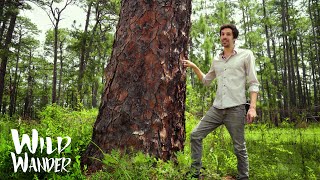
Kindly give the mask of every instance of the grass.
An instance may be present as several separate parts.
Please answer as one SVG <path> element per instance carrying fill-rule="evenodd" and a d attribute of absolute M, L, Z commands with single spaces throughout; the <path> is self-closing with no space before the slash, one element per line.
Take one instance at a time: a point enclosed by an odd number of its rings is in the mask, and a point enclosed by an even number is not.
<path fill-rule="evenodd" d="M 106 154 L 104 159 L 105 169 L 89 176 L 86 176 L 81 172 L 79 159 L 81 154 L 85 149 L 91 138 L 92 128 L 94 122 L 97 114 L 97 110 L 87 111 L 71 111 L 59 107 L 49 106 L 39 114 L 41 118 L 40 122 L 32 121 L 26 122 L 4 117 L 0 118 L 0 128 L 1 132 L 0 137 L 1 142 L 0 147 L 0 173 L 1 179 L 116 179 L 185 179 L 184 174 L 188 171 L 191 162 L 190 153 L 190 138 L 189 133 L 200 120 L 189 113 L 186 113 L 186 127 L 187 137 L 184 152 L 177 153 L 177 158 L 178 164 L 171 161 L 165 162 L 143 154 L 139 153 L 121 156 L 115 149 L 111 154 Z M 263 180 L 286 179 L 320 179 L 320 168 L 319 164 L 320 154 L 320 124 L 309 125 L 307 128 L 295 128 L 292 126 L 287 126 L 278 128 L 263 124 L 246 125 L 246 136 L 250 167 L 250 173 L 251 179 Z M 72 140 L 71 147 L 63 156 L 72 158 L 72 164 L 68 166 L 69 172 L 65 173 L 13 173 L 12 160 L 10 154 L 14 149 L 11 137 L 10 129 L 18 129 L 20 134 L 30 134 L 32 129 L 37 129 L 40 136 L 45 137 L 70 136 Z M 233 146 L 231 142 L 230 137 L 225 127 L 221 126 L 204 139 L 203 158 L 204 171 L 205 179 L 221 179 L 221 177 L 229 175 L 236 175 L 236 158 L 233 152 Z M 39 153 L 33 156 L 42 156 Z"/>

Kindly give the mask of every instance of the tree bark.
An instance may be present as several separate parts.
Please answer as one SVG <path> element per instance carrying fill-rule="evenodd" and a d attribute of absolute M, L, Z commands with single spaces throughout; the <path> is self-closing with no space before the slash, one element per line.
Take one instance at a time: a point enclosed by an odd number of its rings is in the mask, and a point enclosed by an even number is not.
<path fill-rule="evenodd" d="M 299 37 L 300 51 L 301 60 L 302 68 L 302 84 L 303 90 L 302 97 L 302 101 L 301 101 L 303 105 L 306 105 L 304 106 L 309 107 L 308 101 L 306 100 L 308 95 L 307 96 L 308 92 L 308 88 L 307 85 L 308 83 L 306 77 L 307 77 L 306 72 L 306 66 L 304 62 L 304 51 L 303 40 L 302 35 L 297 36 Z"/>
<path fill-rule="evenodd" d="M 277 111 L 280 111 L 280 118 L 281 120 L 283 116 L 283 112 L 281 111 L 282 107 L 281 95 L 282 89 L 279 84 L 280 81 L 279 78 L 278 68 L 277 57 L 275 39 L 273 38 L 271 39 L 272 45 L 273 53 L 272 57 L 275 70 L 275 82 L 274 84 L 276 88 L 277 96 Z M 274 122 L 275 126 L 277 126 L 279 125 L 279 121 L 278 116 L 276 116 L 273 122 Z M 273 32 L 270 28 L 271 32 L 270 30 L 271 37 L 275 37 L 273 36 Z"/>
<path fill-rule="evenodd" d="M 282 85 L 283 93 L 284 111 L 284 115 L 285 117 L 289 117 L 289 104 L 290 100 L 289 93 L 289 86 L 291 87 L 290 81 L 288 81 L 288 76 L 290 75 L 288 65 L 288 57 L 289 59 L 288 50 L 287 30 L 286 23 L 286 14 L 287 12 L 285 10 L 286 2 L 285 0 L 281 0 L 281 5 L 282 5 L 281 9 L 281 13 L 282 25 L 281 23 L 283 33 L 282 37 L 282 41 L 283 61 L 283 66 L 282 79 L 283 87 Z"/>
<path fill-rule="evenodd" d="M 97 101 L 98 92 L 99 82 L 95 80 L 96 81 L 92 83 L 92 101 L 91 105 L 93 109 L 94 108 L 98 107 L 98 99 Z"/>
<path fill-rule="evenodd" d="M 5 11 L 4 12 L 5 8 L 5 7 L 9 7 L 9 4 L 13 3 L 9 0 L 10 1 L 1 0 L 0 3 L 0 18 L 1 16 L 0 21 L 0 48 L 2 45 L 3 35 L 5 31 L 7 20 L 8 22 L 9 18 L 10 13 L 7 11 L 9 10 Z"/>
<path fill-rule="evenodd" d="M 56 88 L 57 86 L 57 68 L 58 50 L 58 43 L 59 23 L 61 19 L 61 13 L 65 10 L 67 6 L 71 4 L 73 0 L 66 0 L 64 7 L 60 10 L 59 8 L 54 8 L 53 5 L 54 1 L 53 0 L 46 6 L 48 6 L 53 17 L 51 18 L 50 14 L 46 11 L 54 27 L 54 54 L 53 67 L 52 94 L 52 104 L 57 102 L 57 90 Z"/>
<path fill-rule="evenodd" d="M 32 108 L 33 104 L 32 100 L 33 92 L 33 83 L 34 79 L 32 73 L 33 70 L 32 65 L 32 49 L 29 50 L 29 55 L 28 70 L 27 86 L 27 90 L 25 95 L 24 104 L 24 108 L 23 115 L 24 119 L 28 119 L 28 120 L 32 119 Z"/>
<path fill-rule="evenodd" d="M 88 5 L 88 8 L 86 18 L 85 27 L 82 39 L 80 57 L 79 71 L 78 82 L 78 90 L 80 98 L 80 102 L 83 102 L 83 91 L 82 89 L 83 85 L 83 81 L 85 69 L 87 59 L 85 59 L 86 55 L 87 48 L 88 30 L 90 20 L 91 8 L 93 4 L 92 0 Z"/>
<path fill-rule="evenodd" d="M 297 45 L 298 47 L 297 40 L 296 38 L 294 41 L 294 52 L 295 60 L 296 74 L 298 86 L 297 85 L 298 97 L 298 105 L 299 109 L 304 108 L 302 107 L 307 105 L 302 103 L 303 95 L 302 90 L 302 86 L 300 74 L 299 65 L 298 52 Z"/>
<path fill-rule="evenodd" d="M 43 90 L 42 88 L 43 91 L 41 99 L 41 107 L 42 107 L 46 106 L 49 102 L 49 95 L 46 93 L 49 91 L 48 80 L 48 75 L 44 75 L 43 81 L 44 83 Z"/>
<path fill-rule="evenodd" d="M 138 0 L 123 0 L 111 59 L 106 68 L 106 82 L 97 119 L 94 125 L 92 139 L 81 159 L 82 165 L 87 165 L 89 173 L 102 169 L 102 163 L 92 158 L 102 159 L 103 155 L 99 148 L 108 153 L 113 149 L 118 149 L 123 152 L 132 151 L 141 151 L 165 160 L 174 158 L 175 152 L 183 150 L 185 138 L 185 120 L 184 116 L 185 104 L 185 70 L 180 62 L 187 54 L 188 37 L 190 28 L 191 0 L 152 1 Z"/>
<path fill-rule="evenodd" d="M 65 39 L 64 39 L 60 41 L 59 44 L 59 48 L 60 58 L 59 56 L 60 62 L 59 77 L 58 91 L 57 104 L 62 104 L 60 105 L 64 104 L 60 102 L 62 94 L 61 90 L 62 88 L 62 84 L 63 68 L 63 47 Z"/>
<path fill-rule="evenodd" d="M 59 16 L 56 21 L 56 24 L 54 26 L 54 54 L 53 69 L 53 73 L 52 90 L 52 104 L 55 103 L 56 103 L 57 97 L 56 89 L 57 83 L 57 67 L 58 51 L 58 32 L 59 34 L 58 27 L 60 19 L 60 14 L 57 16 Z"/>
<path fill-rule="evenodd" d="M 5 81 L 6 69 L 9 56 L 9 50 L 13 34 L 17 16 L 17 12 L 15 12 L 11 15 L 10 22 L 7 32 L 5 42 L 3 49 L 3 53 L 1 55 L 0 74 L 0 110 L 1 112 L 1 108 L 3 97 Z"/>
<path fill-rule="evenodd" d="M 0 17 L 2 17 L 0 20 L 0 25 L 3 21 L 3 16 L 4 18 L 3 14 L 6 1 L 7 0 L 1 0 L 0 3 Z"/>
<path fill-rule="evenodd" d="M 318 90 L 317 86 L 318 84 L 316 78 L 317 80 L 316 74 L 316 66 L 318 66 L 318 72 L 319 74 L 320 72 L 320 64 L 318 43 L 317 42 L 319 38 L 317 36 L 316 32 L 318 32 L 319 31 L 315 30 L 317 28 L 316 23 L 318 22 L 314 20 L 317 20 L 317 16 L 313 17 L 314 16 L 312 12 L 313 12 L 312 7 L 311 9 L 312 5 L 313 7 L 312 0 L 309 0 L 308 3 L 308 7 L 309 15 L 311 22 L 312 26 L 313 44 L 313 46 L 310 45 L 310 51 L 311 53 L 313 48 L 315 53 L 314 57 L 311 56 L 312 62 L 312 72 L 313 80 L 314 86 L 313 84 L 314 94 L 314 106 L 317 106 L 319 102 L 318 97 Z M 314 10 L 314 13 L 316 13 L 316 10 Z M 313 47 L 314 45 L 314 49 Z M 315 61 L 314 59 L 315 57 Z M 317 64 L 318 62 L 318 65 Z"/>
<path fill-rule="evenodd" d="M 19 34 L 19 38 L 17 47 L 16 60 L 15 69 L 14 78 L 13 82 L 12 89 L 10 92 L 10 99 L 9 112 L 9 116 L 12 117 L 15 112 L 16 107 L 16 103 L 17 89 L 16 91 L 18 84 L 17 85 L 18 73 L 18 68 L 20 56 L 21 46 L 22 33 L 20 30 Z"/>

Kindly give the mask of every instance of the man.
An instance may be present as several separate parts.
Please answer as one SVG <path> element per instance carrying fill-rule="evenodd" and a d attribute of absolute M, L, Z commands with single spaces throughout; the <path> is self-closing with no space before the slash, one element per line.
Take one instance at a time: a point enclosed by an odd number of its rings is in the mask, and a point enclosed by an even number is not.
<path fill-rule="evenodd" d="M 223 124 L 225 125 L 232 139 L 234 147 L 234 151 L 238 161 L 238 179 L 249 179 L 249 167 L 248 158 L 244 136 L 244 131 L 245 121 L 251 124 L 256 116 L 256 102 L 259 89 L 259 84 L 255 69 L 255 59 L 251 50 L 235 48 L 235 41 L 237 38 L 239 33 L 236 27 L 231 24 L 227 24 L 220 27 L 220 38 L 223 49 L 221 53 L 214 57 L 211 67 L 208 73 L 204 74 L 195 64 L 188 60 L 183 60 L 184 67 L 188 67 L 192 68 L 204 85 L 209 85 L 216 78 L 218 85 L 216 95 L 213 105 L 193 130 L 191 134 L 191 156 L 193 161 L 191 165 L 192 169 L 195 170 L 194 178 L 199 176 L 202 165 L 201 161 L 202 155 L 202 139 L 219 126 Z M 247 113 L 245 109 L 246 98 L 245 93 L 246 81 L 249 85 L 250 99 L 250 107 Z"/>

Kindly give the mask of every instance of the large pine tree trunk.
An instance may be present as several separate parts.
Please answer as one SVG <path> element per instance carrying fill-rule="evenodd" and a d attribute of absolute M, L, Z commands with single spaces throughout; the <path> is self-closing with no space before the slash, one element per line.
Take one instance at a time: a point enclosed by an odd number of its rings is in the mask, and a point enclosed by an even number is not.
<path fill-rule="evenodd" d="M 90 173 L 102 168 L 102 163 L 90 157 L 101 159 L 103 156 L 97 145 L 105 152 L 109 152 L 113 149 L 119 149 L 125 152 L 131 150 L 139 150 L 165 160 L 173 158 L 175 152 L 183 150 L 185 138 L 185 120 L 184 116 L 185 104 L 185 72 L 180 60 L 187 55 L 188 38 L 190 26 L 191 0 L 169 0 L 165 1 L 123 0 L 111 59 L 106 68 L 106 82 L 97 119 L 93 129 L 92 141 L 82 156 L 82 165 L 86 164 Z"/>

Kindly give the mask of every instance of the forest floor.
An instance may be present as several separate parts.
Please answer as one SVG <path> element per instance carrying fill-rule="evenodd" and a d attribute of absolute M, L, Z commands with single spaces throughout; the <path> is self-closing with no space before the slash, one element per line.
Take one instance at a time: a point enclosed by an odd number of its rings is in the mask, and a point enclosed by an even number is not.
<path fill-rule="evenodd" d="M 165 162 L 140 153 L 130 155 L 122 156 L 116 151 L 105 155 L 103 162 L 106 165 L 104 170 L 91 175 L 88 177 L 81 171 L 80 164 L 80 158 L 81 154 L 86 148 L 91 139 L 93 124 L 97 115 L 97 110 L 70 111 L 62 108 L 49 106 L 39 114 L 40 120 L 36 121 L 22 121 L 17 118 L 0 117 L 0 155 L 0 179 L 123 179 L 127 180 L 144 179 L 167 179 L 185 179 L 184 175 L 189 169 L 191 161 L 190 152 L 190 133 L 200 119 L 186 112 L 186 138 L 184 151 L 177 153 L 178 164 L 170 161 Z M 250 179 L 257 180 L 293 179 L 300 180 L 310 179 L 313 180 L 320 179 L 320 168 L 319 164 L 320 154 L 320 124 L 310 124 L 299 129 L 292 124 L 284 123 L 279 127 L 275 127 L 269 124 L 255 124 L 247 125 L 245 129 L 250 168 Z M 27 152 L 29 157 L 70 158 L 72 162 L 67 166 L 68 172 L 33 172 L 32 167 L 26 172 L 22 172 L 21 168 L 14 172 L 13 160 L 11 156 L 11 152 L 16 152 L 11 133 L 13 128 L 18 130 L 21 139 L 22 134 L 32 134 L 32 129 L 36 129 L 40 137 L 51 137 L 55 148 L 57 141 L 56 137 L 64 137 L 69 136 L 72 140 L 71 144 L 59 154 L 54 152 L 50 155 L 44 153 L 39 149 L 34 153 L 29 152 L 27 147 L 23 148 L 23 152 Z M 203 142 L 203 165 L 205 169 L 203 173 L 205 179 L 231 180 L 237 173 L 237 161 L 233 151 L 233 146 L 229 135 L 225 127 L 221 126 L 205 138 Z"/>

